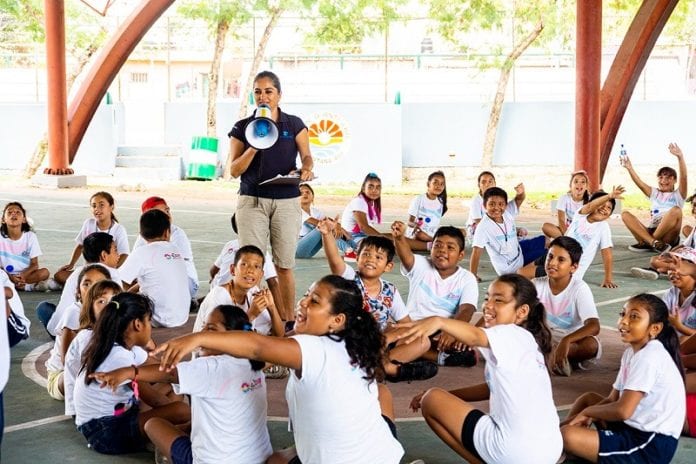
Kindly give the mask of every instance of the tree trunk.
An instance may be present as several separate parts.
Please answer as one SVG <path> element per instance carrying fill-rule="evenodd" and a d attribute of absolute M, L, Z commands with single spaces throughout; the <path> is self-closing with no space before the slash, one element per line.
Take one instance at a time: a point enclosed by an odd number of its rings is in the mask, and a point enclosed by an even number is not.
<path fill-rule="evenodd" d="M 282 8 L 276 8 L 271 10 L 271 16 L 257 47 L 247 79 L 246 83 L 240 94 L 240 107 L 237 120 L 247 117 L 248 107 L 248 98 L 253 86 L 253 79 L 257 73 L 265 52 L 266 47 L 273 31 L 280 17 L 284 11 Z M 231 178 L 230 170 L 231 168 L 231 154 L 228 153 L 223 176 L 226 180 Z"/>
<path fill-rule="evenodd" d="M 209 78 L 207 109 L 207 137 L 217 137 L 216 124 L 216 108 L 218 88 L 220 68 L 220 64 L 224 49 L 226 37 L 229 29 L 229 21 L 225 20 L 220 20 L 217 25 L 214 54 L 210 69 Z"/>
<path fill-rule="evenodd" d="M 487 126 L 482 155 L 481 164 L 481 169 L 490 169 L 492 166 L 493 156 L 497 133 L 498 126 L 505 98 L 506 90 L 510 75 L 516 61 L 541 33 L 544 27 L 543 22 L 540 20 L 535 27 L 510 53 L 506 58 L 501 70 L 495 97 L 492 106 Z"/>
<path fill-rule="evenodd" d="M 76 62 L 66 77 L 66 85 L 69 90 L 75 81 L 99 47 L 103 40 L 95 40 L 85 50 L 80 50 L 82 53 L 76 57 Z M 48 151 L 48 135 L 46 131 L 37 143 L 33 153 L 25 167 L 23 175 L 26 178 L 30 178 L 35 175 L 37 171 L 43 162 Z M 100 37 L 104 37 L 106 33 L 106 29 L 102 29 L 99 34 Z"/>

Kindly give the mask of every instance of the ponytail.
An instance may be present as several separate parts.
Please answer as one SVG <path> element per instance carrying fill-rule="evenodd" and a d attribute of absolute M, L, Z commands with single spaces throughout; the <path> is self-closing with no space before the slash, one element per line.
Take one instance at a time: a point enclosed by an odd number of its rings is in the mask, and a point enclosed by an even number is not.
<path fill-rule="evenodd" d="M 237 306 L 231 305 L 218 305 L 212 311 L 219 311 L 224 320 L 224 325 L 226 330 L 234 330 L 251 331 L 252 327 L 247 314 L 244 310 Z M 252 370 L 257 371 L 261 370 L 265 366 L 265 362 L 262 361 L 249 359 Z"/>
<path fill-rule="evenodd" d="M 440 193 L 437 197 L 442 205 L 442 216 L 444 216 L 448 209 L 447 204 L 447 200 L 446 179 L 443 171 L 438 170 L 431 173 L 428 177 L 427 182 L 429 183 L 433 178 L 437 176 L 442 177 L 445 185 L 441 194 Z"/>

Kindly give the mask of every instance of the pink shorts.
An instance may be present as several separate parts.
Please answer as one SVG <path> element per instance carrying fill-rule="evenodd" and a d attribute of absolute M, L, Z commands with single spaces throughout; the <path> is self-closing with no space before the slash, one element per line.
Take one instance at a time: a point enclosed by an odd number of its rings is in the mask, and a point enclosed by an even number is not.
<path fill-rule="evenodd" d="M 696 393 L 687 393 L 686 398 L 686 418 L 689 429 L 689 436 L 696 437 Z"/>

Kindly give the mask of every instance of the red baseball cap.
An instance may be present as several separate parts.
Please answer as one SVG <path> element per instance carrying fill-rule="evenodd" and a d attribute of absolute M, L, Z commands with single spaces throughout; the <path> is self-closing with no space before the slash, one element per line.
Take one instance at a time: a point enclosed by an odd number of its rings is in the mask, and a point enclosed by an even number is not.
<path fill-rule="evenodd" d="M 162 204 L 167 205 L 166 201 L 162 198 L 157 196 L 153 196 L 146 199 L 141 205 L 141 212 L 143 213 L 156 207 L 157 206 Z"/>

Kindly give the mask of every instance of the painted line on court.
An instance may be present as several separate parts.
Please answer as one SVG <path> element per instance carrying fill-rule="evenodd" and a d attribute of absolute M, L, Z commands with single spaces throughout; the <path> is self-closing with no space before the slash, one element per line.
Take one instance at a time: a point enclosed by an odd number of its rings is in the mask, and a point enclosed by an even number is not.
<path fill-rule="evenodd" d="M 36 361 L 43 353 L 51 348 L 54 342 L 47 342 L 35 348 L 22 360 L 21 368 L 23 375 L 43 388 L 47 388 L 47 379 L 40 375 L 36 369 Z"/>
<path fill-rule="evenodd" d="M 39 204 L 55 206 L 55 205 L 82 208 L 88 210 L 90 205 L 82 203 L 61 202 L 40 200 L 22 200 L 22 203 L 33 204 Z M 229 211 L 222 212 L 218 211 L 206 211 L 182 209 L 172 209 L 173 214 L 181 213 L 192 214 L 202 214 L 228 216 L 231 217 L 231 212 Z M 142 209 L 138 206 L 136 207 L 128 206 L 121 206 L 119 203 L 118 209 L 123 210 L 132 210 L 139 211 Z M 0 200 L 9 202 L 10 201 L 16 201 L 15 197 L 11 198 L 0 198 Z"/>
<path fill-rule="evenodd" d="M 601 302 L 596 304 L 597 307 L 607 306 L 608 305 L 619 302 L 625 301 L 630 297 L 627 296 L 604 301 Z M 668 291 L 668 289 L 663 289 L 665 290 L 659 290 L 651 292 L 646 292 L 653 295 L 659 295 L 664 293 Z"/>
<path fill-rule="evenodd" d="M 8 433 L 23 430 L 29 429 L 45 425 L 68 420 L 72 419 L 71 416 L 64 415 L 60 415 L 31 421 L 10 426 L 4 427 L 4 433 Z"/>

